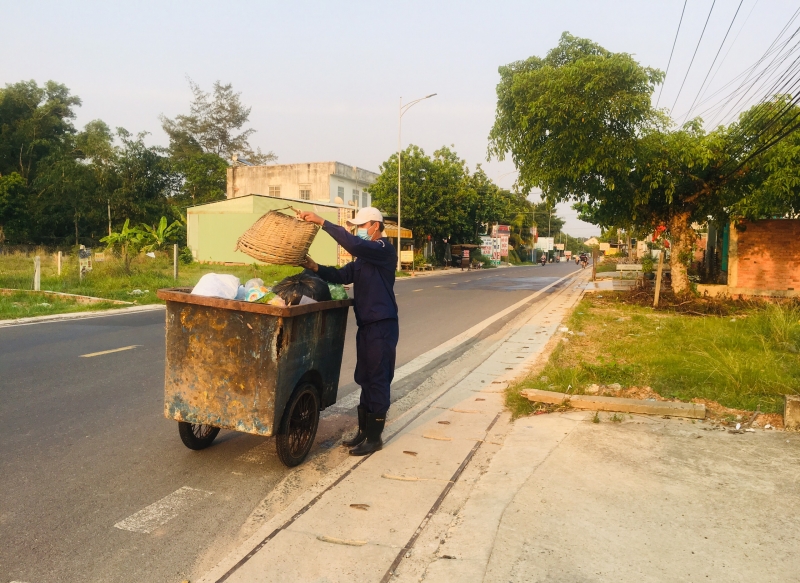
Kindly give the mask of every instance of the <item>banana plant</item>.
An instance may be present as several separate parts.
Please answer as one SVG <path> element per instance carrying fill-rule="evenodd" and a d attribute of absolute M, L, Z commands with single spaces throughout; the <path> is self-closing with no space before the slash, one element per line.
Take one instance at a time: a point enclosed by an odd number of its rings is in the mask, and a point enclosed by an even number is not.
<path fill-rule="evenodd" d="M 144 233 L 142 230 L 136 227 L 130 227 L 130 222 L 127 218 L 122 228 L 119 232 L 113 232 L 100 240 L 106 244 L 108 249 L 112 250 L 120 255 L 123 261 L 124 268 L 126 273 L 130 274 L 130 268 L 132 260 L 142 249 L 145 244 Z"/>
<path fill-rule="evenodd" d="M 144 243 L 143 250 L 147 252 L 153 252 L 161 250 L 167 245 L 167 242 L 182 226 L 181 222 L 176 220 L 168 226 L 166 217 L 162 216 L 158 226 L 152 226 L 145 224 L 140 225 Z"/>

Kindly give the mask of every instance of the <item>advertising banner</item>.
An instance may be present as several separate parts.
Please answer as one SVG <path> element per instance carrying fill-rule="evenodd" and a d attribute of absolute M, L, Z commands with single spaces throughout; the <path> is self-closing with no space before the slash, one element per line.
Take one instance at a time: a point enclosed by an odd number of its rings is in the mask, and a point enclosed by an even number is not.
<path fill-rule="evenodd" d="M 539 237 L 535 244 L 535 248 L 541 250 L 545 251 L 549 251 L 553 250 L 554 241 L 554 237 Z"/>
<path fill-rule="evenodd" d="M 499 237 L 494 237 L 491 239 L 492 243 L 492 251 L 490 256 L 493 263 L 495 264 L 499 264 L 501 257 L 501 242 Z"/>
<path fill-rule="evenodd" d="M 492 237 L 485 235 L 481 235 L 481 254 L 487 257 L 491 257 L 492 253 Z"/>
<path fill-rule="evenodd" d="M 493 225 L 491 235 L 493 238 L 498 237 L 504 235 L 508 236 L 510 233 L 510 226 L 506 225 Z"/>
<path fill-rule="evenodd" d="M 558 243 L 560 244 L 555 244 L 554 246 L 556 250 L 560 250 L 563 251 L 565 247 L 565 244 L 563 243 Z"/>
<path fill-rule="evenodd" d="M 499 236 L 500 242 L 500 257 L 507 257 L 509 253 L 509 238 L 507 234 Z"/>

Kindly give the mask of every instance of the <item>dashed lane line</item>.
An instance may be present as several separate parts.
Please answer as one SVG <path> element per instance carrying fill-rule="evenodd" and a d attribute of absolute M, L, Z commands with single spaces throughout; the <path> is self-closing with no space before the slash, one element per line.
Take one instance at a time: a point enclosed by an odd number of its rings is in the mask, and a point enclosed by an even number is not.
<path fill-rule="evenodd" d="M 87 358 L 99 356 L 134 349 L 142 345 L 131 345 L 129 346 L 123 347 L 109 350 L 85 354 L 79 356 L 83 358 Z"/>
<path fill-rule="evenodd" d="M 181 511 L 185 510 L 213 494 L 212 492 L 184 486 L 114 525 L 118 529 L 147 534 L 178 516 Z"/>

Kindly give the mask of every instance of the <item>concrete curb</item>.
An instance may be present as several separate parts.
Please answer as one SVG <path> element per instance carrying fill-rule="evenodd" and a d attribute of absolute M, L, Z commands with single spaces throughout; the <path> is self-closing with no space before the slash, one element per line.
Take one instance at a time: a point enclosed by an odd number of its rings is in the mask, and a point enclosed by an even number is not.
<path fill-rule="evenodd" d="M 127 307 L 123 308 L 110 308 L 105 310 L 68 313 L 22 318 L 0 321 L 0 328 L 45 323 L 82 319 L 123 315 L 134 313 L 154 311 L 166 309 L 164 304 L 149 304 L 148 305 Z"/>
<path fill-rule="evenodd" d="M 574 395 L 535 389 L 527 389 L 519 393 L 533 402 L 538 402 L 550 404 L 569 404 L 572 408 L 588 410 L 633 413 L 653 415 L 664 415 L 697 419 L 704 419 L 706 415 L 705 405 L 692 403 L 655 401 L 646 401 L 635 399 L 600 396 Z"/>

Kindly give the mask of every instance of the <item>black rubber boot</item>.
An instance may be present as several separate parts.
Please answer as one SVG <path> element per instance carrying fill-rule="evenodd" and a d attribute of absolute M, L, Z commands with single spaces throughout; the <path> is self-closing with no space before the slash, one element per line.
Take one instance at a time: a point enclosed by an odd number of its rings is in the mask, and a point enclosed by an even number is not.
<path fill-rule="evenodd" d="M 366 416 L 366 438 L 361 444 L 350 450 L 349 454 L 353 456 L 364 456 L 382 449 L 382 443 L 381 436 L 385 423 L 385 414 L 378 415 L 369 413 Z"/>
<path fill-rule="evenodd" d="M 352 448 L 362 443 L 366 438 L 366 418 L 367 414 L 366 409 L 359 405 L 357 408 L 358 420 L 358 433 L 351 439 L 342 441 L 343 446 Z"/>

